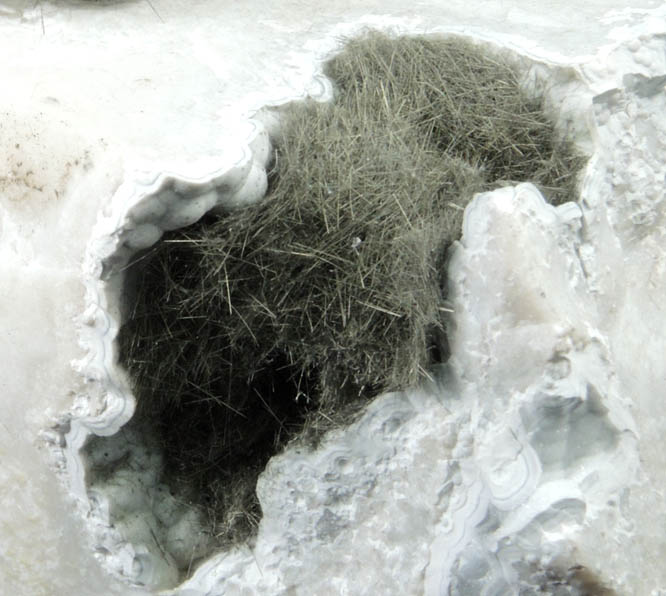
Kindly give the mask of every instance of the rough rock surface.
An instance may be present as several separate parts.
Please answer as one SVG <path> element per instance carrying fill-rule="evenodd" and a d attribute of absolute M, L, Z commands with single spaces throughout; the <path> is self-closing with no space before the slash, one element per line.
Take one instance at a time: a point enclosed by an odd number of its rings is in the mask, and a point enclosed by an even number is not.
<path fill-rule="evenodd" d="M 553 72 L 553 96 L 592 155 L 578 206 L 548 207 L 529 185 L 480 196 L 467 212 L 465 235 L 451 262 L 453 358 L 427 388 L 379 397 L 354 427 L 334 435 L 315 453 L 293 450 L 273 459 L 258 484 L 264 515 L 255 546 L 210 557 L 174 594 L 196 596 L 232 593 L 562 594 L 566 582 L 581 594 L 595 578 L 620 594 L 666 594 L 666 558 L 662 411 L 666 327 L 664 241 L 666 14 L 654 1 L 591 1 L 578 8 L 579 26 L 571 26 L 571 2 L 504 2 L 482 7 L 463 1 L 419 3 L 418 15 L 401 2 L 247 3 L 231 14 L 207 1 L 182 7 L 177 2 L 28 5 L 14 0 L 0 4 L 0 32 L 5 53 L 0 174 L 0 224 L 3 378 L 0 582 L 8 593 L 20 595 L 146 593 L 125 584 L 174 585 L 170 556 L 185 558 L 203 528 L 160 493 L 151 478 L 157 463 L 140 448 L 112 453 L 135 460 L 137 473 L 95 494 L 84 475 L 100 463 L 92 453 L 85 463 L 78 453 L 90 433 L 114 434 L 133 413 L 122 372 L 114 368 L 113 340 L 118 322 L 119 271 L 130 253 L 223 199 L 250 200 L 261 193 L 265 145 L 243 126 L 253 109 L 326 89 L 316 72 L 316 61 L 337 43 L 336 36 L 366 25 L 463 32 L 516 48 Z M 83 516 L 74 515 L 70 495 L 59 489 L 53 467 L 59 469 Z M 165 557 L 151 535 L 151 519 L 163 521 L 157 541 L 171 545 Z M 121 511 L 125 525 L 109 526 L 112 508 Z M 97 561 L 124 579 L 108 577 Z"/>

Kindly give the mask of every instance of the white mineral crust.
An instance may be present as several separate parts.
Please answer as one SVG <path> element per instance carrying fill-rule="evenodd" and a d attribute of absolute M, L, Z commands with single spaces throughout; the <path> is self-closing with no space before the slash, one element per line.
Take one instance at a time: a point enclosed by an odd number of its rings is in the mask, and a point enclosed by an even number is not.
<path fill-rule="evenodd" d="M 233 13 L 220 3 L 36 4 L 10 0 L 0 4 L 0 42 L 4 51 L 0 167 L 0 255 L 3 407 L 0 431 L 0 585 L 5 593 L 20 596 L 147 594 L 169 586 L 175 596 L 235 594 L 494 594 L 556 593 L 556 581 L 582 565 L 619 594 L 666 595 L 666 477 L 663 411 L 666 340 L 666 202 L 666 9 L 655 2 L 593 0 L 575 8 L 567 2 L 422 2 L 417 13 L 400 2 L 247 3 Z M 453 31 L 508 47 L 522 55 L 528 68 L 548 75 L 550 100 L 560 120 L 590 157 L 577 202 L 554 208 L 528 183 L 477 196 L 467 209 L 462 240 L 452 250 L 449 271 L 451 360 L 419 389 L 377 397 L 355 425 L 331 434 L 316 452 L 291 449 L 271 459 L 257 486 L 264 516 L 253 544 L 211 556 L 178 588 L 176 567 L 210 548 L 201 520 L 157 482 L 162 457 L 147 438 L 131 435 L 124 426 L 135 405 L 113 343 L 122 317 L 123 269 L 133 253 L 214 208 L 239 208 L 264 194 L 273 122 L 255 110 L 310 94 L 330 98 L 330 88 L 316 66 L 339 39 L 365 25 L 394 27 L 411 32 Z M 83 446 L 94 436 L 109 437 L 102 450 Z"/>

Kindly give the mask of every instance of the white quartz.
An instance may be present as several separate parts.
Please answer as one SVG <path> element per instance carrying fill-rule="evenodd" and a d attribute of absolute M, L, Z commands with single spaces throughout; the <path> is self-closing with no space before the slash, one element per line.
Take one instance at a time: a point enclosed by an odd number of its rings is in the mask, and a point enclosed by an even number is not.
<path fill-rule="evenodd" d="M 239 206 L 263 194 L 268 146 L 264 127 L 248 120 L 260 106 L 329 91 L 317 71 L 318 60 L 338 44 L 338 36 L 369 24 L 419 32 L 447 29 L 498 42 L 539 61 L 552 75 L 552 96 L 582 147 L 593 155 L 578 204 L 551 209 L 529 185 L 478 196 L 466 214 L 465 232 L 450 264 L 453 360 L 427 388 L 379 397 L 354 427 L 334 435 L 315 453 L 291 451 L 273 459 L 258 483 L 264 514 L 255 546 L 211 557 L 176 594 L 189 596 L 229 593 L 368 594 L 514 593 L 542 580 L 547 569 L 584 565 L 621 594 L 666 594 L 666 510 L 662 409 L 666 328 L 664 244 L 666 13 L 659 1 L 596 1 L 577 6 L 573 23 L 571 2 L 378 2 L 212 2 L 33 3 L 0 1 L 0 43 L 3 47 L 0 153 L 0 337 L 3 407 L 0 416 L 0 536 L 0 586 L 17 596 L 147 593 L 124 580 L 156 587 L 174 584 L 171 556 L 183 560 L 198 543 L 199 522 L 158 495 L 161 488 L 151 480 L 157 462 L 133 449 L 142 472 L 97 494 L 87 483 L 78 450 L 89 433 L 113 434 L 132 416 L 133 402 L 122 371 L 116 367 L 112 340 L 120 319 L 121 269 L 131 253 L 218 204 Z M 173 520 L 157 538 L 168 545 L 168 557 L 149 541 L 152 520 Z M 122 511 L 122 523 L 109 527 L 109 507 Z M 128 486 L 144 491 L 129 499 Z"/>

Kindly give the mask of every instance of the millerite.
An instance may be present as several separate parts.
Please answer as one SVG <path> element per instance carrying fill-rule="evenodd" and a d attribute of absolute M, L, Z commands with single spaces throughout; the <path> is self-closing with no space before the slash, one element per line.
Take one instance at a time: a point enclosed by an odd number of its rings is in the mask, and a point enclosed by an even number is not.
<path fill-rule="evenodd" d="M 275 154 L 266 198 L 259 204 L 220 216 L 208 216 L 193 226 L 168 234 L 148 252 L 138 255 L 128 277 L 128 308 L 120 336 L 121 360 L 131 375 L 138 404 L 133 423 L 157 434 L 166 455 L 165 482 L 210 515 L 211 528 L 221 545 L 245 539 L 256 529 L 261 513 L 255 494 L 256 479 L 270 457 L 291 440 L 314 445 L 327 429 L 349 423 L 366 402 L 379 392 L 402 389 L 419 382 L 436 362 L 446 359 L 446 258 L 448 246 L 459 237 L 464 207 L 474 194 L 506 183 L 532 181 L 553 203 L 576 199 L 576 175 L 584 162 L 569 142 L 558 135 L 544 110 L 544 97 L 534 97 L 521 87 L 519 69 L 509 59 L 459 38 L 397 37 L 369 31 L 349 42 L 323 69 L 335 85 L 332 103 L 297 102 L 278 109 L 282 130 L 273 141 Z"/>

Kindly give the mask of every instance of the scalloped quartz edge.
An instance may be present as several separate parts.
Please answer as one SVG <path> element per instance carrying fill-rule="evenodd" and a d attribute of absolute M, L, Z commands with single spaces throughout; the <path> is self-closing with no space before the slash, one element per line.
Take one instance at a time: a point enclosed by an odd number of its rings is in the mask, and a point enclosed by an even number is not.
<path fill-rule="evenodd" d="M 109 511 L 112 504 L 103 491 L 91 491 L 86 480 L 86 463 L 82 457 L 82 449 L 91 436 L 114 436 L 132 417 L 136 403 L 127 376 L 117 363 L 118 357 L 115 341 L 120 325 L 120 302 L 124 280 L 124 269 L 136 252 L 156 243 L 164 232 L 190 225 L 210 211 L 236 209 L 259 201 L 265 194 L 267 183 L 266 168 L 270 158 L 270 143 L 267 128 L 271 126 L 270 115 L 266 112 L 248 121 L 245 132 L 246 141 L 214 161 L 200 162 L 180 173 L 138 171 L 127 175 L 93 229 L 84 264 L 87 306 L 79 321 L 80 341 L 88 356 L 73 365 L 91 387 L 91 395 L 81 397 L 59 426 L 64 438 L 66 481 L 89 523 L 96 552 L 106 567 L 134 584 L 157 587 L 175 582 L 177 578 L 167 557 L 163 560 L 141 544 L 134 544 L 114 530 Z"/>

